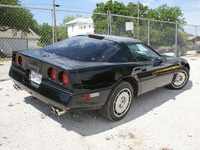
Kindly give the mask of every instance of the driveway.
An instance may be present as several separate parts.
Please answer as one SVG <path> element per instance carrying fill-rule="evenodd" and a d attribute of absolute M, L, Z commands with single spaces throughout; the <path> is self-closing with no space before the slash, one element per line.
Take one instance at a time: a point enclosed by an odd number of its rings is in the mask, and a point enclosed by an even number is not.
<path fill-rule="evenodd" d="M 2 61 L 4 62 L 0 62 L 0 80 L 9 78 L 9 74 L 8 76 L 10 65 L 11 65 L 11 61 Z"/>
<path fill-rule="evenodd" d="M 0 149 L 25 149 L 34 150 L 38 149 L 77 150 L 100 150 L 104 149 L 108 150 L 119 149 L 128 150 L 132 149 L 139 150 L 196 150 L 200 148 L 200 131 L 199 133 L 200 122 L 200 56 L 186 56 L 191 66 L 191 75 L 188 83 L 182 90 L 171 90 L 164 87 L 139 96 L 140 97 L 135 98 L 129 112 L 125 118 L 117 122 L 111 122 L 99 115 L 97 111 L 78 112 L 72 113 L 67 113 L 59 117 L 52 114 L 48 105 L 32 97 L 31 95 L 24 91 L 17 91 L 12 87 L 12 80 L 0 82 L 0 119 Z"/>

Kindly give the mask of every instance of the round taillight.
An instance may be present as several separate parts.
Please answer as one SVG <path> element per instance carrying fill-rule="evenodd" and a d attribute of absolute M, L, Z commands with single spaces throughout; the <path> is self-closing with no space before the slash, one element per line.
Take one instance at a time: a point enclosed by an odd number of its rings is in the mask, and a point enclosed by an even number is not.
<path fill-rule="evenodd" d="M 22 67 L 23 65 L 23 61 L 21 56 L 19 56 L 18 58 L 18 62 Z"/>
<path fill-rule="evenodd" d="M 17 57 L 15 53 L 13 56 L 13 60 L 16 64 L 17 62 Z"/>
<path fill-rule="evenodd" d="M 59 79 L 61 83 L 67 84 L 68 82 L 67 74 L 63 71 L 59 73 Z"/>
<path fill-rule="evenodd" d="M 53 68 L 49 68 L 48 70 L 48 74 L 49 78 L 54 80 L 55 78 L 56 80 L 56 73 L 54 69 Z"/>

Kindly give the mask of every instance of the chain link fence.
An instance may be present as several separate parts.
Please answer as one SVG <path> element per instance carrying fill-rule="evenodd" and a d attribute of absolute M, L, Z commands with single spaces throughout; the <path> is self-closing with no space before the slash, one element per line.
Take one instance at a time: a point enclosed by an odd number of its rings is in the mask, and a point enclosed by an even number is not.
<path fill-rule="evenodd" d="M 1 5 L 0 3 L 0 68 L 1 66 L 0 73 L 0 81 L 5 80 L 9 78 L 8 74 L 11 63 L 12 55 L 12 51 L 20 51 L 32 49 L 39 49 L 43 47 L 65 39 L 78 34 L 90 34 L 99 33 L 108 34 L 108 27 L 109 25 L 107 21 L 107 14 L 100 13 L 84 12 L 73 11 L 63 10 L 54 10 L 50 8 L 35 8 L 29 7 L 15 6 Z M 104 19 L 103 25 L 107 27 L 101 30 L 101 29 L 94 31 L 94 24 L 92 20 L 91 16 L 98 22 Z M 97 23 L 95 28 L 99 28 Z"/>
<path fill-rule="evenodd" d="M 157 21 L 148 19 L 140 18 L 138 28 L 138 18 L 136 17 L 118 15 L 109 13 L 101 13 L 85 12 L 62 10 L 54 10 L 51 8 L 37 8 L 17 6 L 0 5 L 0 77 L 0 81 L 9 78 L 8 74 L 11 63 L 11 59 L 12 51 L 19 51 L 33 49 L 39 49 L 43 47 L 54 43 L 78 34 L 88 34 L 92 33 L 101 34 L 108 34 L 129 37 L 142 40 L 160 53 L 166 53 L 170 55 L 180 56 L 188 54 L 194 54 L 190 52 L 198 52 L 200 49 L 200 35 L 200 26 L 185 25 L 181 25 L 174 22 Z M 126 22 L 133 22 L 133 30 L 126 30 Z"/>
<path fill-rule="evenodd" d="M 143 41 L 160 53 L 165 53 L 168 55 L 175 56 L 179 57 L 187 55 L 194 55 L 198 52 L 200 51 L 200 36 L 196 36 L 200 34 L 199 30 L 200 28 L 199 26 L 178 24 L 177 22 L 173 22 L 161 21 L 154 20 L 143 18 L 139 18 L 139 28 L 138 25 L 138 18 L 136 17 L 125 16 L 119 15 L 111 14 L 110 20 L 110 34 L 115 35 L 125 36 L 134 38 L 139 39 Z M 126 22 L 132 22 L 133 24 L 133 30 L 126 30 L 126 25 L 125 27 Z"/>

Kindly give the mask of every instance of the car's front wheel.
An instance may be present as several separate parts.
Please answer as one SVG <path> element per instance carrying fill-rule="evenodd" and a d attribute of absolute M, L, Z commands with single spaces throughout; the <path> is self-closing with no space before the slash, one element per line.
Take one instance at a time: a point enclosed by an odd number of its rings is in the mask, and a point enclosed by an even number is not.
<path fill-rule="evenodd" d="M 132 87 L 130 83 L 123 81 L 122 81 L 116 85 L 112 91 L 105 105 L 100 109 L 99 108 L 99 113 L 106 118 L 112 121 L 117 121 L 121 119 L 126 115 L 130 108 L 132 100 L 134 96 L 133 88 Z"/>
<path fill-rule="evenodd" d="M 189 77 L 189 73 L 188 68 L 184 67 L 180 70 L 180 72 L 175 75 L 173 80 L 172 83 L 167 87 L 174 89 L 180 89 L 184 87 L 188 81 Z"/>

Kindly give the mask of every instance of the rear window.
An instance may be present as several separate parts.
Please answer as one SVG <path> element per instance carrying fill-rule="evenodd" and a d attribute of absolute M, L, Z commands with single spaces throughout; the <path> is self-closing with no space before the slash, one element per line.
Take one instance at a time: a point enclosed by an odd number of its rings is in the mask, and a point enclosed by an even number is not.
<path fill-rule="evenodd" d="M 113 42 L 105 40 L 101 40 L 92 38 L 89 38 L 85 36 L 76 36 L 71 38 L 70 38 L 51 45 L 45 47 L 41 49 L 41 50 L 54 54 L 65 57 L 71 59 L 81 61 L 96 62 L 121 62 L 125 61 L 125 57 L 119 45 Z"/>

